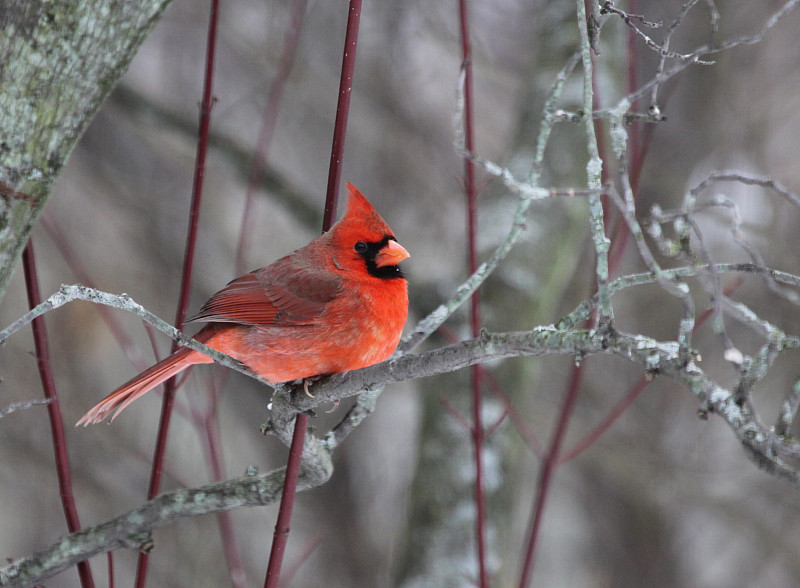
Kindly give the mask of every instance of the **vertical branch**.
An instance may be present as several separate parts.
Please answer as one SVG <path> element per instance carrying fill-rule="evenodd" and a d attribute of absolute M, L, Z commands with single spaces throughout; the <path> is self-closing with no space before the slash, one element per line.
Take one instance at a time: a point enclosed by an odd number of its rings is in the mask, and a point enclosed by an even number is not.
<path fill-rule="evenodd" d="M 249 239 L 253 231 L 252 227 L 255 218 L 252 211 L 256 190 L 262 181 L 271 146 L 284 91 L 294 64 L 307 5 L 307 0 L 296 0 L 291 4 L 289 19 L 284 33 L 283 46 L 275 76 L 272 81 L 261 120 L 261 127 L 254 151 L 245 198 L 236 253 L 236 275 L 243 274 L 246 270 L 245 258 L 249 250 Z M 216 402 L 197 423 L 203 424 L 207 453 L 215 480 L 221 480 L 225 476 L 216 413 Z M 228 564 L 234 585 L 246 585 L 247 581 L 243 564 L 233 530 L 232 521 L 229 513 L 223 511 L 218 518 Z M 217 382 L 213 386 L 211 393 L 215 400 L 221 383 Z"/>
<path fill-rule="evenodd" d="M 332 143 L 326 198 L 323 220 L 323 231 L 327 230 L 335 221 L 339 187 L 341 180 L 342 165 L 353 80 L 361 9 L 361 0 L 351 0 L 349 6 L 339 90 Z"/>
<path fill-rule="evenodd" d="M 482 367 L 476 363 L 471 369 L 471 381 L 473 408 L 472 438 L 474 450 L 475 470 L 475 482 L 474 496 L 476 511 L 476 540 L 479 569 L 479 586 L 485 588 L 489 585 L 486 563 L 485 499 L 483 481 L 483 446 L 485 434 L 482 417 Z M 464 111 L 463 120 L 465 149 L 470 154 L 475 152 L 474 128 L 473 89 L 471 46 L 469 31 L 469 17 L 467 0 L 459 0 L 459 12 L 462 58 L 462 68 L 464 76 Z M 475 162 L 468 156 L 464 156 L 465 187 L 467 206 L 468 267 L 471 275 L 477 270 L 478 264 L 477 241 L 477 191 L 475 177 Z M 470 318 L 472 337 L 478 337 L 480 330 L 480 292 L 476 290 L 471 297 Z"/>
<path fill-rule="evenodd" d="M 533 572 L 533 565 L 545 506 L 552 483 L 553 477 L 559 464 L 561 446 L 576 402 L 581 381 L 585 370 L 581 369 L 573 369 L 560 413 L 546 454 L 542 464 L 532 516 L 532 521 L 525 553 L 519 588 L 525 588 L 529 585 Z"/>
<path fill-rule="evenodd" d="M 596 129 L 597 124 L 592 116 L 584 116 L 587 139 L 587 149 L 589 157 L 587 164 L 587 185 L 592 193 L 588 196 L 590 225 L 596 256 L 595 276 L 598 299 L 597 325 L 600 330 L 609 328 L 613 319 L 613 314 L 608 287 L 609 272 L 608 255 L 610 244 L 605 228 L 605 210 L 599 193 L 603 183 L 603 167 Z M 523 561 L 519 586 L 525 588 L 530 584 L 538 541 L 546 503 L 555 473 L 560 461 L 560 452 L 578 396 L 585 369 L 582 364 L 573 368 L 565 393 L 563 403 L 546 453 L 542 462 Z M 580 54 L 583 70 L 583 110 L 587 113 L 593 112 L 595 104 L 594 85 L 594 72 L 591 55 L 592 41 L 589 36 L 586 5 L 586 0 L 577 0 L 577 17 L 580 34 Z"/>
<path fill-rule="evenodd" d="M 630 184 L 634 200 L 638 200 L 639 193 L 638 186 L 654 127 L 652 124 L 644 127 L 642 121 L 632 121 L 627 127 L 629 134 Z M 631 234 L 622 218 L 616 216 L 609 256 L 609 271 L 611 275 L 615 275 L 620 265 L 628 244 Z M 633 29 L 627 28 L 627 91 L 629 95 L 634 95 L 638 86 L 638 38 Z M 634 13 L 638 13 L 638 0 L 629 0 L 628 9 Z M 663 45 L 666 50 L 669 44 L 669 32 Z M 663 55 L 659 67 L 662 72 L 665 61 Z M 633 100 L 632 107 L 636 106 L 637 100 Z"/>
<path fill-rule="evenodd" d="M 67 450 L 64 427 L 58 398 L 49 358 L 49 347 L 44 318 L 40 316 L 33 320 L 32 327 L 37 363 L 45 397 L 50 401 L 47 406 L 54 452 L 56 469 L 60 496 L 69 532 L 73 533 L 82 530 L 73 494 L 70 465 Z M 29 240 L 23 252 L 22 259 L 29 307 L 32 309 L 41 303 L 36 264 L 32 240 Z M 94 588 L 94 583 L 88 561 L 82 561 L 77 566 L 82 588 Z"/>
<path fill-rule="evenodd" d="M 191 203 L 178 307 L 176 313 L 175 324 L 179 329 L 183 327 L 187 311 L 197 235 L 198 222 L 202 195 L 213 96 L 212 92 L 219 0 L 211 0 L 206 52 L 206 63 L 203 93 L 200 112 L 197 150 Z M 151 499 L 157 495 L 160 487 L 169 428 L 174 401 L 177 380 L 173 377 L 165 384 L 159 425 L 147 498 Z M 146 582 L 149 554 L 141 553 L 139 557 L 135 584 L 137 588 L 143 588 Z M 173 341 L 173 353 L 179 345 Z"/>
<path fill-rule="evenodd" d="M 208 404 L 202 409 L 195 403 L 191 403 L 190 408 L 193 422 L 199 434 L 205 442 L 206 457 L 213 481 L 222 481 L 226 477 L 217 409 L 220 390 L 227 381 L 230 371 L 221 369 L 208 387 Z M 236 537 L 230 511 L 222 511 L 216 514 L 224 552 L 233 587 L 242 588 L 248 585 L 243 561 Z"/>
<path fill-rule="evenodd" d="M 598 296 L 598 327 L 602 329 L 608 327 L 613 319 L 613 314 L 608 287 L 608 252 L 610 243 L 605 233 L 605 226 L 601 198 L 598 194 L 602 186 L 602 174 L 603 164 L 600 156 L 593 117 L 588 114 L 593 112 L 593 67 L 591 55 L 591 46 L 588 30 L 585 0 L 577 0 L 577 17 L 580 34 L 581 48 L 581 58 L 583 70 L 583 109 L 587 114 L 584 118 L 589 159 L 587 163 L 587 186 L 593 192 L 588 196 L 590 225 L 596 256 L 596 276 Z"/>
<path fill-rule="evenodd" d="M 330 163 L 322 230 L 327 231 L 335 220 L 346 134 L 353 80 L 361 10 L 361 0 L 350 0 L 344 46 Z M 286 471 L 265 580 L 263 588 L 277 588 L 279 581 L 281 568 L 287 544 L 303 449 L 309 418 L 307 414 L 302 413 L 297 415 L 287 463 Z"/>

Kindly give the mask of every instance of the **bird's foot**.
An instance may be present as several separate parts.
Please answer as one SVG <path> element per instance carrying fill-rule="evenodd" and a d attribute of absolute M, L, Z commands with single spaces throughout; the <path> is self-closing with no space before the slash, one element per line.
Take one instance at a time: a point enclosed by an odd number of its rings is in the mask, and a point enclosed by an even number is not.
<path fill-rule="evenodd" d="M 314 398 L 314 395 L 309 392 L 310 378 L 305 378 L 303 381 L 303 389 L 306 395 L 310 398 Z"/>

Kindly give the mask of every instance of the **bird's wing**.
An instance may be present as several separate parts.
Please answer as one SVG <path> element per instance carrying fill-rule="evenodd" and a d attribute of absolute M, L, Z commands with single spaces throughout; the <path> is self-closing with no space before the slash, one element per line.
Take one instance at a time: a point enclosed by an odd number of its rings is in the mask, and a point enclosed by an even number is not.
<path fill-rule="evenodd" d="M 255 325 L 264 324 L 283 326 L 312 324 L 330 302 L 341 294 L 341 279 L 329 272 L 319 270 L 296 260 L 281 260 L 272 265 L 237 278 L 209 299 L 190 321 L 223 322 Z"/>

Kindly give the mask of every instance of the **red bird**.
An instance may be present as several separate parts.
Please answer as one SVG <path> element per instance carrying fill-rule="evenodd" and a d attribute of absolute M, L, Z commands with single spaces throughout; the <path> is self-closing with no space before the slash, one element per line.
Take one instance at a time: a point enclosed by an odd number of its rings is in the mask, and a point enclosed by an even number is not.
<path fill-rule="evenodd" d="M 195 339 L 236 359 L 267 381 L 276 383 L 348 371 L 378 363 L 388 358 L 397 346 L 407 317 L 408 307 L 407 282 L 398 264 L 410 254 L 398 244 L 390 228 L 359 190 L 347 183 L 349 197 L 345 214 L 331 229 L 305 246 L 263 268 L 235 279 L 208 300 L 191 320 L 209 323 L 195 335 Z M 86 413 L 76 424 L 96 424 L 111 415 L 111 421 L 132 402 L 150 390 L 194 364 L 213 363 L 210 358 L 187 347 L 182 348 L 121 386 Z"/>

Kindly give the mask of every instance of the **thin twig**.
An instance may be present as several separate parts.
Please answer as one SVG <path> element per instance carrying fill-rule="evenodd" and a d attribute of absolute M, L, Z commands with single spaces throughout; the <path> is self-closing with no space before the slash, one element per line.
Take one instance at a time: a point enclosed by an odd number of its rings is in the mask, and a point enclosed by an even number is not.
<path fill-rule="evenodd" d="M 0 419 L 1 419 L 18 410 L 25 410 L 37 406 L 50 404 L 54 400 L 50 398 L 43 398 L 45 399 L 30 400 L 11 403 L 0 409 Z"/>
<path fill-rule="evenodd" d="M 181 281 L 175 321 L 176 326 L 182 329 L 188 310 L 190 289 L 192 279 L 200 211 L 204 182 L 205 168 L 212 108 L 215 100 L 213 94 L 213 83 L 219 4 L 219 0 L 211 0 L 206 46 L 206 57 L 203 92 L 200 111 L 196 158 Z M 165 454 L 178 379 L 173 377 L 164 382 L 164 391 L 151 472 L 147 495 L 148 499 L 155 497 L 160 489 Z M 143 552 L 139 554 L 135 584 L 136 588 L 144 588 L 146 581 L 149 557 L 149 553 Z M 172 347 L 173 354 L 177 349 L 178 344 L 174 341 Z"/>
<path fill-rule="evenodd" d="M 768 32 L 792 11 L 796 8 L 800 0 L 790 0 L 772 15 L 757 33 L 732 39 L 718 43 L 714 41 L 708 44 L 698 47 L 691 53 L 692 59 L 683 60 L 662 72 L 656 75 L 634 92 L 624 98 L 631 102 L 656 87 L 662 85 L 667 81 L 698 62 L 701 57 L 726 51 L 739 46 L 755 44 L 761 42 Z"/>
<path fill-rule="evenodd" d="M 71 470 L 62 415 L 57 391 L 50 361 L 48 337 L 43 317 L 39 316 L 32 323 L 32 327 L 37 363 L 45 397 L 49 401 L 47 405 L 60 498 L 69 531 L 73 533 L 80 531 L 81 525 L 73 491 Z M 23 252 L 22 259 L 29 308 L 35 308 L 41 302 L 37 268 L 32 240 L 29 240 Z M 82 588 L 94 588 L 94 581 L 88 561 L 80 561 L 77 565 L 80 581 Z"/>
<path fill-rule="evenodd" d="M 270 385 L 270 383 L 258 377 L 240 363 L 229 356 L 213 348 L 207 346 L 187 336 L 171 325 L 146 309 L 124 293 L 118 295 L 94 289 L 78 284 L 72 285 L 62 285 L 60 289 L 0 332 L 0 344 L 29 324 L 37 317 L 73 301 L 84 301 L 112 307 L 135 314 L 148 324 L 167 335 L 181 345 L 188 347 L 209 357 L 219 364 L 258 380 L 265 384 Z"/>
<path fill-rule="evenodd" d="M 489 577 L 487 567 L 486 522 L 486 505 L 484 487 L 483 447 L 485 434 L 483 422 L 482 366 L 476 364 L 471 371 L 472 424 L 470 430 L 473 449 L 475 477 L 474 485 L 475 521 L 475 536 L 478 565 L 478 585 L 482 588 L 489 588 Z M 472 52 L 469 31 L 469 12 L 466 0 L 459 0 L 459 17 L 462 60 L 463 88 L 463 120 L 464 146 L 467 153 L 475 153 L 473 91 Z M 477 241 L 477 199 L 478 191 L 475 178 L 475 164 L 470 157 L 464 157 L 464 185 L 466 196 L 467 219 L 468 271 L 472 274 L 477 270 L 478 264 Z M 477 337 L 481 327 L 480 302 L 479 289 L 472 293 L 470 300 L 470 326 L 473 337 Z"/>

